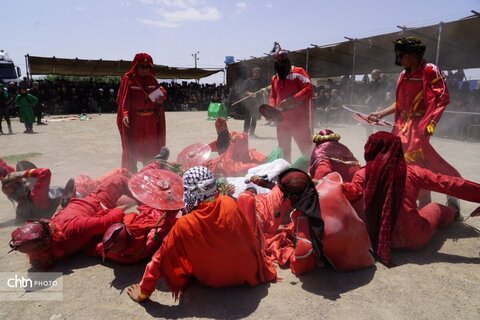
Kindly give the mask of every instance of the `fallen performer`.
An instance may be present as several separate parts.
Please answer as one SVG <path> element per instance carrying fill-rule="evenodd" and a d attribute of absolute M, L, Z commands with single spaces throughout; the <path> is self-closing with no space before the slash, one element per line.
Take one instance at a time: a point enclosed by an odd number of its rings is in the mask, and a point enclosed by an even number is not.
<path fill-rule="evenodd" d="M 217 140 L 214 141 L 209 144 L 213 152 L 218 152 L 218 157 L 207 161 L 204 165 L 208 168 L 215 174 L 222 174 L 229 177 L 243 176 L 247 173 L 248 169 L 259 165 L 263 163 L 267 160 L 267 156 L 254 149 L 249 149 L 248 138 L 248 133 L 233 131 L 229 131 L 226 120 L 222 118 L 217 118 L 215 125 L 218 136 Z"/>
<path fill-rule="evenodd" d="M 112 224 L 122 221 L 124 214 L 123 208 L 115 208 L 118 199 L 124 194 L 129 194 L 127 184 L 129 177 L 121 174 L 117 174 L 106 179 L 95 192 L 82 199 L 76 198 L 71 199 L 66 207 L 55 214 L 50 220 L 44 219 L 28 222 L 12 232 L 12 238 L 9 245 L 14 250 L 22 252 L 28 255 L 31 265 L 41 269 L 47 269 L 53 266 L 55 262 L 75 252 L 85 249 L 93 243 L 95 237 L 101 237 Z"/>
<path fill-rule="evenodd" d="M 402 248 L 414 250 L 424 247 L 432 237 L 436 229 L 449 226 L 461 213 L 456 201 L 447 202 L 447 206 L 436 203 L 431 203 L 419 209 L 417 205 L 417 199 L 421 189 L 442 193 L 472 202 L 480 202 L 480 185 L 462 178 L 434 173 L 430 170 L 406 163 L 401 140 L 398 136 L 384 132 L 378 132 L 370 136 L 365 146 L 365 154 L 366 166 L 357 171 L 351 183 L 344 183 L 344 192 L 348 199 L 353 200 L 363 196 L 366 218 L 366 226 L 377 257 L 382 263 L 389 265 L 391 248 Z"/>
<path fill-rule="evenodd" d="M 221 195 L 215 198 L 216 190 L 215 179 L 211 171 L 204 167 L 194 167 L 185 172 L 183 179 L 185 206 L 188 213 L 178 220 L 148 264 L 141 282 L 130 286 L 127 291 L 129 296 L 136 302 L 147 300 L 154 290 L 157 281 L 161 276 L 165 279 L 175 298 L 179 296 L 191 280 L 195 278 L 202 284 L 216 288 L 247 284 L 251 286 L 276 280 L 276 271 L 274 266 L 264 255 L 260 247 L 233 198 Z"/>

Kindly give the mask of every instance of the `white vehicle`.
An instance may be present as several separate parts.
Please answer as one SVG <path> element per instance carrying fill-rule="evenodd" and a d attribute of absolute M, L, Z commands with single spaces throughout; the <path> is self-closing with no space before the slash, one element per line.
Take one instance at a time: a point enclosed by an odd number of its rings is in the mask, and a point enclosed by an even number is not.
<path fill-rule="evenodd" d="M 5 84 L 8 84 L 10 82 L 14 82 L 18 85 L 20 83 L 21 79 L 21 72 L 20 67 L 17 66 L 16 67 L 14 63 L 10 58 L 7 52 L 3 50 L 0 50 L 0 79 L 4 81 Z"/>

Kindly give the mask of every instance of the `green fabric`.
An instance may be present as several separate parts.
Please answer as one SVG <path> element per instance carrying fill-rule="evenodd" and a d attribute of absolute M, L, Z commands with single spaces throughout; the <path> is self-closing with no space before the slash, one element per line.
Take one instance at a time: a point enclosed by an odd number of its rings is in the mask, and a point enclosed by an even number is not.
<path fill-rule="evenodd" d="M 227 119 L 228 117 L 228 111 L 227 107 L 224 104 L 220 103 L 212 102 L 209 104 L 208 111 L 208 120 L 214 120 L 220 117 Z"/>
<path fill-rule="evenodd" d="M 23 123 L 34 123 L 35 121 L 35 116 L 34 112 L 33 107 L 37 104 L 38 100 L 35 96 L 28 94 L 24 95 L 18 94 L 15 99 L 15 105 L 19 106 L 19 110 L 20 122 Z"/>
<path fill-rule="evenodd" d="M 265 162 L 263 163 L 269 163 L 274 161 L 275 160 L 279 159 L 284 158 L 283 150 L 279 147 L 275 147 L 272 151 L 268 156 Z"/>
<path fill-rule="evenodd" d="M 308 171 L 309 163 L 310 159 L 305 156 L 300 156 L 299 158 L 292 163 L 290 167 L 293 168 L 299 169 L 306 172 Z"/>

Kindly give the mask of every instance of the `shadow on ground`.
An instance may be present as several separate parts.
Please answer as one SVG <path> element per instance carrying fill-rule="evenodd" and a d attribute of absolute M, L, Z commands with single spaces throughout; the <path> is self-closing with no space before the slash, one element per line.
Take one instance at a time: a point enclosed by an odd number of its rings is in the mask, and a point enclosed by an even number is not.
<path fill-rule="evenodd" d="M 347 272 L 336 272 L 331 266 L 327 266 L 324 268 L 316 268 L 313 272 L 300 276 L 299 278 L 302 283 L 302 288 L 314 294 L 323 296 L 326 299 L 334 301 L 340 298 L 342 294 L 366 285 L 371 282 L 377 269 L 376 266 L 374 266 L 358 270 Z"/>
<path fill-rule="evenodd" d="M 175 319 L 191 317 L 195 317 L 221 319 L 238 319 L 247 317 L 255 312 L 263 298 L 267 296 L 268 292 L 269 284 L 264 284 L 253 288 L 246 286 L 216 289 L 206 287 L 197 283 L 193 283 L 187 290 L 180 299 L 178 305 L 171 306 L 163 305 L 157 301 L 147 300 L 141 304 L 149 315 L 156 318 L 164 318 Z"/>
<path fill-rule="evenodd" d="M 408 264 L 415 264 L 422 265 L 436 263 L 467 264 L 480 264 L 480 257 L 468 257 L 439 252 L 447 239 L 451 239 L 455 242 L 459 239 L 472 238 L 476 238 L 480 236 L 479 230 L 465 223 L 456 223 L 445 229 L 441 229 L 437 230 L 434 236 L 425 248 L 417 251 L 395 250 L 392 259 L 397 266 Z"/>

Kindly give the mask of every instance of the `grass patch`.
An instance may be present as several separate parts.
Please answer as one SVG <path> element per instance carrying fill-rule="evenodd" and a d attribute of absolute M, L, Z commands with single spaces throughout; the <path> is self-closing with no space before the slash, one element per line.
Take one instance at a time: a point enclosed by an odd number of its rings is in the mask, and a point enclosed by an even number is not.
<path fill-rule="evenodd" d="M 17 163 L 18 161 L 25 160 L 29 160 L 33 158 L 37 157 L 41 155 L 41 153 L 34 152 L 32 153 L 19 154 L 4 156 L 0 157 L 3 160 L 8 163 Z"/>

